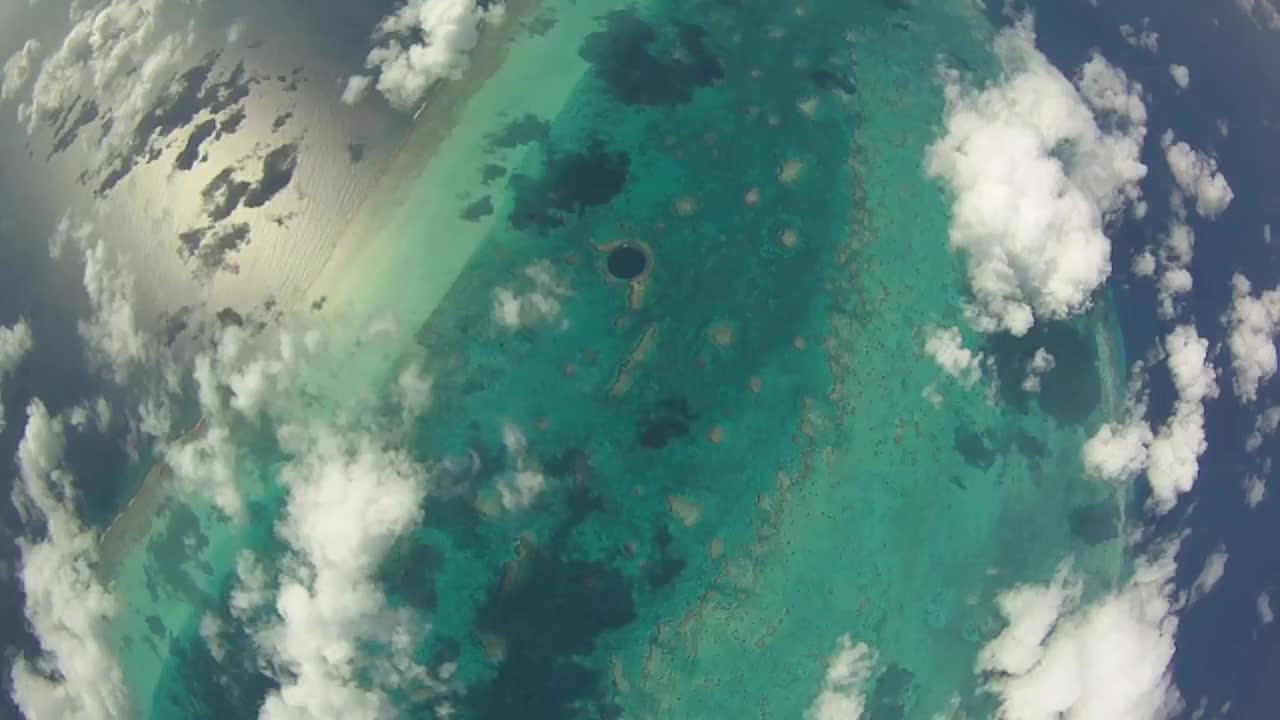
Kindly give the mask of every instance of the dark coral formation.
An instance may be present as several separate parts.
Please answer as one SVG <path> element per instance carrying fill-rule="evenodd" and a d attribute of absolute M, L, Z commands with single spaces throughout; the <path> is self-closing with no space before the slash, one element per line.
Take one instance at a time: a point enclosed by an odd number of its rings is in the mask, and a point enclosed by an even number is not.
<path fill-rule="evenodd" d="M 579 50 L 580 56 L 591 63 L 613 97 L 627 105 L 672 106 L 689 102 L 697 89 L 710 86 L 721 80 L 724 72 L 720 61 L 707 46 L 705 29 L 695 24 L 679 22 L 673 24 L 675 35 L 674 44 L 654 27 L 629 10 L 619 10 L 605 16 L 605 29 L 587 36 Z M 679 49 L 678 53 L 671 52 L 672 43 Z M 677 53 L 682 59 L 673 59 Z"/>

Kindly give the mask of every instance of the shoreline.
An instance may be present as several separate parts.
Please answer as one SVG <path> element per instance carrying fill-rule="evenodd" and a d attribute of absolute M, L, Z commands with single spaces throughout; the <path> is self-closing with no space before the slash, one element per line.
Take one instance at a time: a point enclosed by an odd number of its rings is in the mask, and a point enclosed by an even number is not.
<path fill-rule="evenodd" d="M 469 66 L 460 79 L 438 81 L 429 88 L 415 113 L 411 128 L 393 152 L 391 158 L 358 207 L 350 216 L 315 276 L 294 288 L 288 303 L 282 303 L 275 319 L 281 319 L 291 312 L 308 312 L 313 304 L 323 299 L 326 309 L 334 306 L 335 296 L 348 285 L 353 267 L 372 250 L 368 243 L 353 242 L 358 239 L 374 237 L 387 213 L 403 205 L 408 200 L 404 192 L 407 181 L 424 173 L 441 146 L 455 130 L 461 115 L 470 101 L 507 62 L 517 23 L 541 7 L 541 0 L 505 0 L 507 9 L 501 22 L 482 26 L 476 46 L 472 49 Z"/>
<path fill-rule="evenodd" d="M 327 308 L 339 307 L 342 291 L 351 289 L 353 266 L 374 249 L 361 240 L 378 234 L 375 223 L 406 202 L 402 182 L 423 173 L 442 144 L 451 136 L 466 105 L 506 63 L 517 22 L 541 7 L 541 0 L 507 0 L 507 11 L 501 23 L 482 27 L 467 72 L 457 81 L 439 81 L 427 91 L 411 125 L 355 211 L 348 218 L 312 279 L 295 287 L 270 318 L 277 332 L 281 322 L 310 312 L 323 320 Z M 109 581 L 136 540 L 147 535 L 169 488 L 172 471 L 161 455 L 156 456 L 139 487 L 98 537 L 99 562 L 105 579 Z M 178 446 L 201 436 L 207 429 L 208 417 L 201 414 L 192 427 L 169 443 Z M 313 310 L 313 304 L 324 298 L 324 310 Z M 276 334 L 270 328 L 258 337 L 258 341 Z"/>

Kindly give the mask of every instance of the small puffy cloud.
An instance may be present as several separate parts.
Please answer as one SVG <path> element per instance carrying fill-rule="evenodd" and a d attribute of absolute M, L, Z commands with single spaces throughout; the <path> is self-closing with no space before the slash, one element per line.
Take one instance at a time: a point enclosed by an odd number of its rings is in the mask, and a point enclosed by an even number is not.
<path fill-rule="evenodd" d="M 1149 277 L 1155 274 L 1156 266 L 1156 257 L 1149 251 L 1144 251 L 1133 258 L 1132 265 L 1132 270 L 1135 275 L 1139 277 Z"/>
<path fill-rule="evenodd" d="M 341 95 L 341 100 L 344 104 L 351 105 L 357 104 L 364 96 L 371 82 L 371 78 L 363 75 L 353 75 L 348 78 Z"/>
<path fill-rule="evenodd" d="M 513 330 L 524 327 L 530 327 L 550 322 L 560 318 L 561 310 L 560 300 L 573 292 L 558 280 L 554 267 L 550 262 L 543 260 L 524 268 L 515 290 L 507 287 L 499 287 L 494 290 L 492 315 L 496 323 L 504 328 Z M 567 321 L 561 320 L 561 327 L 565 325 Z"/>
<path fill-rule="evenodd" d="M 948 78 L 944 134 L 926 153 L 926 173 L 942 181 L 953 196 L 950 244 L 967 255 L 969 283 L 974 299 L 969 318 L 977 330 L 1025 334 L 1037 319 L 1062 319 L 1082 310 L 1110 272 L 1110 244 L 1103 227 L 1127 206 L 1137 207 L 1141 197 L 1138 185 L 1147 172 L 1139 158 L 1146 118 L 1140 87 L 1096 53 L 1080 70 L 1074 85 L 1037 50 L 1030 22 L 1025 20 L 1000 32 L 995 47 L 1004 71 L 998 83 L 976 92 L 962 87 L 954 74 Z"/>
<path fill-rule="evenodd" d="M 804 720 L 860 720 L 866 708 L 865 690 L 877 662 L 876 653 L 864 643 L 854 644 L 847 633 L 837 639 L 836 651 L 830 656 L 820 692 L 805 713 Z"/>
<path fill-rule="evenodd" d="M 1183 703 L 1171 680 L 1170 665 L 1174 652 L 1177 621 L 1172 578 L 1174 567 L 1171 551 L 1161 556 L 1141 560 L 1131 581 L 1124 587 L 1082 608 L 1079 582 L 1070 576 L 1070 566 L 1065 563 L 1047 586 L 1019 586 L 1003 593 L 997 601 L 1008 626 L 980 651 L 976 669 L 988 677 L 987 690 L 998 697 L 998 720 L 1163 720 L 1173 717 Z"/>
<path fill-rule="evenodd" d="M 109 429 L 112 417 L 110 404 L 104 396 L 99 396 L 92 403 L 85 401 L 73 407 L 69 410 L 67 419 L 70 425 L 80 431 L 86 431 L 91 421 L 99 432 L 105 433 Z"/>
<path fill-rule="evenodd" d="M 1262 292 L 1257 296 L 1252 295 L 1252 287 L 1247 277 L 1237 273 L 1232 277 L 1232 303 L 1226 317 L 1229 327 L 1228 347 L 1231 354 L 1234 394 L 1241 403 L 1256 401 L 1259 386 L 1274 376 L 1277 370 L 1277 353 L 1274 340 L 1280 333 L 1280 287 Z"/>
<path fill-rule="evenodd" d="M 0 326 L 0 431 L 4 431 L 5 425 L 3 399 L 2 391 L 5 378 L 13 372 L 33 347 L 32 335 L 29 324 L 24 320 L 20 320 L 8 327 Z"/>
<path fill-rule="evenodd" d="M 1243 481 L 1243 488 L 1246 505 L 1251 509 L 1255 508 L 1266 499 L 1266 482 L 1263 476 L 1258 474 L 1248 474 Z"/>
<path fill-rule="evenodd" d="M 1172 130 L 1167 130 L 1161 137 L 1161 143 L 1171 173 L 1180 191 L 1195 200 L 1195 207 L 1198 214 L 1207 219 L 1214 219 L 1227 209 L 1234 195 L 1226 179 L 1219 170 L 1215 159 L 1191 147 L 1185 142 L 1176 140 Z"/>
<path fill-rule="evenodd" d="M 26 525 L 44 525 L 43 538 L 29 536 L 19 540 L 22 562 L 20 578 L 26 602 L 25 611 L 29 627 L 40 644 L 40 653 L 33 659 L 18 656 L 11 669 L 12 698 L 30 720 L 124 720 L 132 715 L 119 664 L 111 651 L 107 638 L 108 623 L 116 609 L 116 600 L 97 578 L 97 543 L 93 530 L 84 526 L 74 512 L 75 494 L 72 478 L 61 466 L 66 441 L 61 421 L 51 417 L 42 402 L 35 400 L 28 406 L 28 422 L 17 453 L 19 476 L 12 499 Z"/>
<path fill-rule="evenodd" d="M 14 54 L 4 63 L 0 83 L 0 101 L 16 97 L 19 92 L 25 87 L 31 76 L 33 65 L 41 49 L 41 45 L 39 41 L 33 38 L 27 40 L 21 49 Z"/>
<path fill-rule="evenodd" d="M 1190 83 L 1190 75 L 1189 70 L 1186 66 L 1177 64 L 1170 64 L 1169 69 L 1170 75 L 1178 87 L 1184 90 L 1188 88 Z"/>
<path fill-rule="evenodd" d="M 0 326 L 0 374 L 7 374 L 13 371 L 33 346 L 32 335 L 29 324 L 24 320 L 20 320 L 7 327 Z"/>
<path fill-rule="evenodd" d="M 206 423 L 175 444 L 164 449 L 163 454 L 177 481 L 188 491 L 205 495 L 215 507 L 234 522 L 243 519 L 243 502 L 237 481 L 236 446 L 227 427 Z"/>
<path fill-rule="evenodd" d="M 1046 373 L 1054 369 L 1056 362 L 1055 357 L 1044 348 L 1038 348 L 1029 362 L 1027 368 L 1027 374 L 1022 383 L 1022 389 L 1026 392 L 1031 393 L 1038 392 L 1041 387 L 1041 377 Z"/>
<path fill-rule="evenodd" d="M 232 616 L 241 621 L 246 621 L 270 602 L 273 588 L 271 580 L 262 564 L 251 550 L 243 550 L 236 556 L 236 580 L 230 595 L 229 604 Z"/>
<path fill-rule="evenodd" d="M 227 27 L 226 34 L 226 40 L 228 45 L 233 46 L 239 44 L 244 35 L 246 24 L 244 18 L 238 18 Z"/>
<path fill-rule="evenodd" d="M 469 66 L 471 52 L 478 42 L 483 23 L 501 21 L 505 6 L 497 3 L 485 9 L 477 0 L 407 0 L 404 4 L 381 21 L 374 35 L 375 39 L 382 44 L 372 50 L 366 60 L 366 66 L 377 75 L 376 87 L 394 107 L 412 109 L 434 84 L 440 81 L 459 79 Z"/>
<path fill-rule="evenodd" d="M 1175 212 L 1161 246 L 1159 260 L 1161 271 L 1157 289 L 1159 303 L 1158 312 L 1163 319 L 1172 320 L 1176 314 L 1178 298 L 1190 292 L 1193 286 L 1193 279 L 1188 269 L 1193 258 L 1195 239 L 1194 231 L 1183 219 L 1180 198 L 1175 198 Z"/>
<path fill-rule="evenodd" d="M 397 376 L 394 393 L 402 411 L 402 418 L 407 423 L 430 408 L 432 400 L 433 378 L 424 371 L 420 360 L 412 360 L 403 367 Z"/>
<path fill-rule="evenodd" d="M 1176 267 L 1167 267 L 1161 274 L 1157 290 L 1159 302 L 1158 312 L 1161 317 L 1167 320 L 1173 319 L 1178 311 L 1176 303 L 1178 297 L 1189 293 L 1193 286 L 1193 280 L 1191 274 L 1186 268 Z"/>
<path fill-rule="evenodd" d="M 1191 587 L 1188 603 L 1193 605 L 1214 589 L 1224 574 L 1228 558 L 1228 555 L 1224 546 L 1220 544 L 1217 548 L 1207 556 L 1201 571 Z"/>
<path fill-rule="evenodd" d="M 1266 435 L 1273 434 L 1280 425 L 1280 406 L 1274 406 L 1259 414 L 1254 423 L 1254 429 L 1248 437 L 1245 446 L 1247 452 L 1253 452 L 1260 447 Z"/>
<path fill-rule="evenodd" d="M 1128 24 L 1120 25 L 1120 32 L 1125 42 L 1134 47 L 1144 49 L 1153 54 L 1158 53 L 1159 34 L 1149 29 L 1149 18 L 1143 17 L 1140 29 Z"/>
<path fill-rule="evenodd" d="M 1271 599 L 1268 592 L 1264 591 L 1257 596 L 1256 607 L 1257 613 L 1260 624 L 1265 625 L 1271 624 L 1275 618 L 1271 603 Z"/>
<path fill-rule="evenodd" d="M 981 378 L 981 364 L 983 357 L 981 353 L 975 353 L 964 347 L 962 335 L 957 327 L 935 328 L 929 332 L 924 347 L 925 351 L 945 373 L 961 381 L 966 387 L 970 387 Z"/>
<path fill-rule="evenodd" d="M 528 508 L 544 490 L 546 483 L 545 478 L 541 472 L 529 470 L 519 470 L 500 480 L 498 486 L 501 501 L 504 509 L 514 512 Z"/>
<path fill-rule="evenodd" d="M 1136 477 L 1147 467 L 1150 445 L 1154 437 L 1152 431 L 1140 414 L 1123 423 L 1106 423 L 1085 442 L 1082 452 L 1083 463 L 1087 474 L 1093 477 L 1113 482 L 1126 482 Z"/>
<path fill-rule="evenodd" d="M 512 470 L 498 479 L 497 487 L 502 505 L 508 512 L 515 512 L 526 509 L 532 505 L 545 489 L 546 480 L 534 461 L 529 458 L 527 439 L 518 427 L 512 424 L 506 424 L 503 429 L 503 440 Z"/>
<path fill-rule="evenodd" d="M 1179 495 L 1190 490 L 1198 476 L 1199 458 L 1206 448 L 1204 424 L 1204 402 L 1218 396 L 1216 372 L 1208 358 L 1208 342 L 1197 334 L 1193 325 L 1183 325 L 1175 328 L 1165 339 L 1164 347 L 1177 396 L 1172 415 L 1151 442 L 1147 474 L 1152 493 L 1150 507 L 1162 514 L 1173 508 Z"/>

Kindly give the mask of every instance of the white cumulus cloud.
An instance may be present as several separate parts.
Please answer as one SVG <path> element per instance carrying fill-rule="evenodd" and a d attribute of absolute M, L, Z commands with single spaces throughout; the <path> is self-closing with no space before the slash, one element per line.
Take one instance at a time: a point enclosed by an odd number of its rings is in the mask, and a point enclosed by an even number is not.
<path fill-rule="evenodd" d="M 4 431 L 5 425 L 3 399 L 2 391 L 5 378 L 13 372 L 33 347 L 32 335 L 29 324 L 24 320 L 20 320 L 8 327 L 0 326 L 0 431 Z"/>
<path fill-rule="evenodd" d="M 381 21 L 375 33 L 375 39 L 382 44 L 374 48 L 367 57 L 366 66 L 377 74 L 376 87 L 392 105 L 404 109 L 412 109 L 436 82 L 459 79 L 469 66 L 471 52 L 478 43 L 482 24 L 501 21 L 505 6 L 497 4 L 485 9 L 475 0 L 409 0 Z M 344 101 L 355 102 L 359 95 L 348 80 Z"/>
<path fill-rule="evenodd" d="M 31 76 L 33 65 L 41 49 L 41 45 L 39 41 L 33 38 L 27 40 L 21 49 L 12 55 L 3 65 L 2 78 L 0 82 L 0 101 L 15 97 L 25 87 Z"/>
<path fill-rule="evenodd" d="M 237 522 L 243 518 L 243 502 L 237 480 L 237 450 L 227 426 L 204 424 L 179 442 L 163 449 L 164 458 L 178 481 L 189 492 L 204 494 L 223 514 Z"/>
<path fill-rule="evenodd" d="M 1181 197 L 1175 194 L 1174 201 L 1174 213 L 1171 219 L 1159 253 L 1159 262 L 1161 270 L 1157 291 L 1159 303 L 1158 312 L 1162 318 L 1169 320 L 1174 318 L 1178 310 L 1178 298 L 1190 292 L 1193 286 L 1193 281 L 1189 269 L 1193 257 L 1195 241 L 1194 231 L 1186 222 Z"/>
<path fill-rule="evenodd" d="M 1195 207 L 1198 214 L 1207 219 L 1213 219 L 1226 210 L 1234 196 L 1227 180 L 1219 170 L 1216 160 L 1202 152 L 1192 148 L 1187 143 L 1177 140 L 1172 130 L 1167 130 L 1161 137 L 1161 143 L 1171 173 L 1180 191 L 1195 200 Z"/>
<path fill-rule="evenodd" d="M 1164 514 L 1174 507 L 1179 496 L 1192 488 L 1199 472 L 1199 459 L 1207 447 L 1204 426 L 1204 403 L 1218 396 L 1217 373 L 1209 358 L 1208 341 L 1200 337 L 1193 325 L 1179 325 L 1166 336 L 1163 343 L 1165 358 L 1177 395 L 1171 414 L 1164 424 L 1154 431 L 1145 418 L 1146 404 L 1130 396 L 1128 416 L 1124 421 L 1104 424 L 1082 446 L 1082 459 L 1086 473 L 1092 477 L 1113 482 L 1126 482 L 1145 471 L 1151 494 L 1147 507 L 1155 513 Z M 1131 396 L 1138 392 L 1131 387 Z"/>
<path fill-rule="evenodd" d="M 1228 347 L 1231 354 L 1234 394 L 1242 403 L 1256 400 L 1259 386 L 1270 379 L 1277 372 L 1277 354 L 1274 340 L 1280 333 L 1280 288 L 1265 291 L 1256 296 L 1252 295 L 1252 285 L 1244 275 L 1237 273 L 1232 277 L 1232 303 L 1227 316 L 1229 328 Z"/>
<path fill-rule="evenodd" d="M 278 619 L 258 636 L 280 688 L 269 693 L 259 713 L 261 720 L 355 718 L 390 718 L 396 716 L 385 688 L 416 681 L 430 688 L 436 681 L 411 662 L 409 638 L 419 631 L 415 620 L 391 608 L 373 576 L 392 544 L 419 525 L 428 482 L 427 471 L 401 451 L 389 449 L 373 437 L 291 427 L 281 429 L 281 441 L 294 458 L 281 472 L 280 479 L 288 489 L 288 501 L 277 531 L 296 555 L 295 567 L 282 576 L 274 602 Z M 369 647 L 399 648 L 398 673 L 375 672 L 363 662 Z"/>
<path fill-rule="evenodd" d="M 19 481 L 13 489 L 13 500 L 26 525 L 43 524 L 44 536 L 19 539 L 22 562 L 20 578 L 26 600 L 25 613 L 31 630 L 39 642 L 41 651 L 36 658 L 17 657 L 11 672 L 13 698 L 29 720 L 128 720 L 130 706 L 119 665 L 106 640 L 108 623 L 116 608 L 116 600 L 97 577 L 97 543 L 93 531 L 81 523 L 74 509 L 75 493 L 71 476 L 61 466 L 66 441 L 61 421 L 51 417 L 38 399 L 28 406 L 28 422 L 18 450 Z"/>
<path fill-rule="evenodd" d="M 1217 548 L 1207 556 L 1201 571 L 1194 582 L 1190 590 L 1188 604 L 1195 604 L 1214 589 L 1225 573 L 1228 555 L 1224 546 L 1219 544 Z"/>
<path fill-rule="evenodd" d="M 1254 429 L 1246 440 L 1245 447 L 1247 452 L 1254 452 L 1261 446 L 1265 436 L 1275 433 L 1280 424 L 1280 404 L 1269 408 L 1261 413 L 1255 418 Z"/>
<path fill-rule="evenodd" d="M 121 149 L 142 117 L 151 110 L 155 101 L 165 90 L 181 57 L 194 40 L 194 28 L 179 20 L 180 14 L 190 12 L 190 5 L 162 0 L 109 0 L 73 17 L 74 24 L 60 45 L 42 63 L 32 86 L 30 103 L 20 108 L 19 114 L 30 133 L 58 114 L 78 97 L 95 100 L 101 107 L 110 111 L 109 130 L 96 147 L 101 153 L 111 154 Z"/>
<path fill-rule="evenodd" d="M 1169 67 L 1169 72 L 1176 85 L 1181 89 L 1185 90 L 1189 87 L 1190 81 L 1190 74 L 1189 70 L 1186 66 L 1172 63 Z"/>
<path fill-rule="evenodd" d="M 1085 470 L 1090 476 L 1114 482 L 1126 482 L 1136 477 L 1148 466 L 1149 448 L 1155 435 L 1140 414 L 1120 423 L 1105 423 L 1084 444 L 1082 454 Z"/>
<path fill-rule="evenodd" d="M 1247 506 L 1251 509 L 1255 508 L 1266 499 L 1267 491 L 1266 482 L 1263 476 L 1258 474 L 1248 474 L 1243 482 L 1244 498 Z"/>
<path fill-rule="evenodd" d="M 1120 32 L 1123 38 L 1129 45 L 1146 50 L 1154 55 L 1158 50 L 1159 34 L 1149 28 L 1150 23 L 1149 18 L 1144 17 L 1139 28 L 1126 24 L 1120 25 Z"/>
<path fill-rule="evenodd" d="M 997 602 L 1008 624 L 1001 633 L 981 650 L 976 669 L 988 677 L 987 689 L 999 698 L 998 720 L 1164 720 L 1173 716 L 1183 704 L 1169 674 L 1178 623 L 1172 583 L 1174 564 L 1171 553 L 1141 561 L 1132 580 L 1125 587 L 1082 607 L 1080 587 L 1065 564 L 1047 586 L 1019 586 L 1003 593 Z"/>
<path fill-rule="evenodd" d="M 1147 474 L 1152 493 L 1150 506 L 1160 514 L 1172 509 L 1179 495 L 1191 489 L 1198 475 L 1200 457 L 1206 448 L 1204 424 L 1204 403 L 1218 395 L 1215 370 L 1208 358 L 1208 342 L 1197 334 L 1193 325 L 1180 325 L 1165 338 L 1164 348 L 1167 354 L 1167 362 L 1178 397 L 1171 416 L 1152 440 Z"/>
<path fill-rule="evenodd" d="M 957 327 L 933 328 L 927 336 L 924 347 L 926 352 L 945 373 L 961 381 L 966 387 L 970 387 L 981 378 L 981 364 L 983 357 L 981 353 L 975 353 L 964 347 L 962 335 Z"/>
<path fill-rule="evenodd" d="M 1110 244 L 1104 226 L 1127 206 L 1141 211 L 1139 183 L 1147 172 L 1139 157 L 1147 117 L 1139 86 L 1096 54 L 1081 68 L 1073 85 L 1035 47 L 1035 34 L 1026 19 L 998 35 L 995 48 L 1004 69 L 1000 81 L 977 92 L 962 87 L 953 74 L 948 81 L 945 132 L 927 152 L 926 171 L 944 183 L 953 196 L 950 245 L 966 254 L 970 288 L 974 297 L 969 318 L 977 330 L 1025 334 L 1037 319 L 1062 319 L 1082 310 L 1110 272 Z"/>
<path fill-rule="evenodd" d="M 1030 393 L 1037 392 L 1041 389 L 1041 377 L 1055 368 L 1056 362 L 1055 357 L 1044 348 L 1038 348 L 1034 354 L 1032 360 L 1028 362 L 1027 374 L 1022 383 L 1023 390 Z"/>
<path fill-rule="evenodd" d="M 532 505 L 546 488 L 546 480 L 534 461 L 529 458 L 527 438 L 517 426 L 507 423 L 503 429 L 503 441 L 512 469 L 499 478 L 497 486 L 502 505 L 509 513 L 526 509 Z"/>
<path fill-rule="evenodd" d="M 149 356 L 149 338 L 140 325 L 135 312 L 135 277 L 108 252 L 105 243 L 99 241 L 86 247 L 84 255 L 83 283 L 88 296 L 92 313 L 90 319 L 80 321 L 79 330 L 90 354 L 90 360 L 116 382 L 124 384 Z"/>
<path fill-rule="evenodd" d="M 865 689 L 875 667 L 877 659 L 874 651 L 864 643 L 854 644 L 847 633 L 838 638 L 836 650 L 829 659 L 821 690 L 804 715 L 805 720 L 860 720 L 866 708 Z"/>
<path fill-rule="evenodd" d="M 511 330 L 543 324 L 559 319 L 561 328 L 567 323 L 561 317 L 561 299 L 573 293 L 571 289 L 558 280 L 554 266 L 544 259 L 523 269 L 515 290 L 508 287 L 499 287 L 494 290 L 492 315 L 496 323 L 502 327 Z"/>

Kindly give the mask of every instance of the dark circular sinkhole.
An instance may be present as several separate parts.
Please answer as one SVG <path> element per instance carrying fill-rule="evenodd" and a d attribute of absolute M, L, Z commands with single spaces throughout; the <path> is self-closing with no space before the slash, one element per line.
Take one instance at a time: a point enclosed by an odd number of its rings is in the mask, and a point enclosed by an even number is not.
<path fill-rule="evenodd" d="M 627 281 L 637 278 L 645 272 L 648 260 L 646 254 L 638 248 L 630 245 L 622 245 L 611 251 L 607 260 L 607 267 L 610 274 L 617 279 Z"/>

